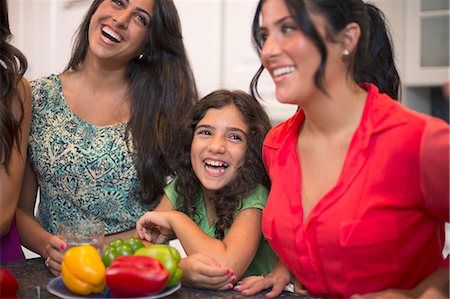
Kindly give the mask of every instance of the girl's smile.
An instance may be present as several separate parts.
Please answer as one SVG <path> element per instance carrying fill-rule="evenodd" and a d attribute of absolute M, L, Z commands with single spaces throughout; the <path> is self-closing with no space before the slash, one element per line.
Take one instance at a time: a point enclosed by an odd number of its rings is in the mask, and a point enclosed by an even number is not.
<path fill-rule="evenodd" d="M 242 116 L 238 109 L 233 105 L 228 105 L 219 109 L 210 108 L 199 122 L 194 132 L 191 150 L 191 162 L 194 171 L 204 189 L 209 190 L 218 190 L 222 188 L 232 181 L 236 176 L 238 169 L 243 165 L 247 144 L 247 137 L 248 127 L 244 121 Z"/>

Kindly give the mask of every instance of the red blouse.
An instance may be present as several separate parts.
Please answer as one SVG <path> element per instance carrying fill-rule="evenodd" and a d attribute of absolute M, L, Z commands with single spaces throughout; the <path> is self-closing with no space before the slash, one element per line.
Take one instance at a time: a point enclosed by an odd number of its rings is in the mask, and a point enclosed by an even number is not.
<path fill-rule="evenodd" d="M 437 269 L 443 262 L 442 251 L 444 243 L 444 222 L 449 221 L 449 126 L 443 121 L 409 110 L 384 94 L 379 94 L 375 85 L 365 84 L 368 95 L 361 122 L 354 134 L 337 184 L 319 200 L 304 223 L 301 196 L 301 178 L 300 165 L 296 150 L 299 129 L 304 119 L 304 112 L 300 109 L 293 117 L 273 128 L 266 137 L 263 148 L 263 158 L 272 183 L 268 201 L 263 213 L 263 233 L 284 263 L 313 295 L 327 297 L 348 297 L 352 295 L 379 291 L 389 288 L 411 288 Z"/>

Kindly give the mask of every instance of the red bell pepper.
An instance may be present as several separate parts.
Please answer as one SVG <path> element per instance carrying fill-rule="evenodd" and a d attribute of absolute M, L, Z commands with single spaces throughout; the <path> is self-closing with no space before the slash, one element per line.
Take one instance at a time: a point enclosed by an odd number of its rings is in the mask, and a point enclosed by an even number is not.
<path fill-rule="evenodd" d="M 0 298 L 14 298 L 14 299 L 18 298 L 17 293 L 19 286 L 18 282 L 13 274 L 8 269 L 4 268 L 0 268 Z"/>
<path fill-rule="evenodd" d="M 159 260 L 146 256 L 139 256 L 129 255 L 119 257 L 114 260 L 106 271 L 106 282 L 113 296 L 117 298 L 132 297 L 142 297 L 151 295 L 160 292 L 165 286 L 169 278 L 169 273 L 164 267 Z"/>

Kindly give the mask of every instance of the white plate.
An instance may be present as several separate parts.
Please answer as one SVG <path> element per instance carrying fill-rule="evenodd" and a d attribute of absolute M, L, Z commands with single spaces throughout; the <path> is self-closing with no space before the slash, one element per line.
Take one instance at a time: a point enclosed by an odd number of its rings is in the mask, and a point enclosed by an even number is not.
<path fill-rule="evenodd" d="M 111 294 L 107 289 L 101 294 L 94 294 L 86 296 L 77 295 L 68 290 L 64 284 L 61 277 L 51 279 L 47 285 L 48 291 L 52 294 L 61 298 L 66 299 L 92 298 L 115 298 Z M 155 299 L 164 297 L 169 295 L 177 291 L 181 287 L 181 283 L 180 283 L 170 288 L 165 288 L 160 292 L 156 294 L 144 297 L 133 297 L 133 299 Z"/>

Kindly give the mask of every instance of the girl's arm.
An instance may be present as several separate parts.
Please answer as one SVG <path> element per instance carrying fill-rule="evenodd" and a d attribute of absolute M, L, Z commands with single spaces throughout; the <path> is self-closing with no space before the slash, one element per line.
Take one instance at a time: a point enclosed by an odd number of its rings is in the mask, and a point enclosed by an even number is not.
<path fill-rule="evenodd" d="M 148 239 L 149 243 L 151 239 L 151 242 L 159 244 L 167 243 L 170 240 L 174 238 L 174 234 L 173 230 L 169 227 L 153 227 L 147 230 L 146 229 L 146 233 L 152 235 Z M 174 207 L 166 195 L 164 195 L 160 202 L 155 208 L 153 211 L 172 211 L 176 209 Z M 138 237 L 139 236 L 140 236 L 138 232 L 137 230 Z M 143 238 L 141 237 L 141 239 L 145 239 Z"/>
<path fill-rule="evenodd" d="M 26 161 L 28 140 L 31 120 L 31 90 L 29 82 L 24 77 L 17 87 L 23 106 L 23 120 L 21 124 L 20 140 L 19 144 L 14 143 L 8 167 L 8 172 L 2 164 L 0 167 L 0 204 L 1 208 L 0 227 L 0 236 L 2 236 L 9 232 L 11 225 L 19 199 Z M 13 108 L 17 119 L 19 116 L 19 104 L 17 100 Z"/>
<path fill-rule="evenodd" d="M 152 241 L 152 236 L 146 231 L 153 230 L 158 227 L 165 229 L 172 229 L 176 235 L 188 255 L 199 253 L 206 254 L 212 258 L 225 268 L 231 268 L 238 278 L 245 272 L 252 260 L 258 248 L 261 237 L 261 210 L 254 208 L 242 210 L 235 218 L 226 236 L 223 241 L 211 237 L 201 230 L 196 223 L 183 213 L 178 211 L 159 211 L 147 212 L 137 223 L 137 228 L 139 237 L 148 241 Z"/>
<path fill-rule="evenodd" d="M 183 275 L 182 279 L 183 285 L 200 288 L 226 290 L 232 288 L 233 273 L 227 268 L 223 267 L 208 255 L 200 253 L 196 254 L 192 254 L 182 259 L 179 265 L 183 270 Z M 166 195 L 164 196 L 154 211 L 169 211 L 176 210 Z M 168 230 L 165 235 L 173 234 L 173 230 Z M 159 236 L 153 236 L 152 240 L 157 238 Z"/>

